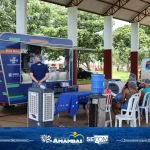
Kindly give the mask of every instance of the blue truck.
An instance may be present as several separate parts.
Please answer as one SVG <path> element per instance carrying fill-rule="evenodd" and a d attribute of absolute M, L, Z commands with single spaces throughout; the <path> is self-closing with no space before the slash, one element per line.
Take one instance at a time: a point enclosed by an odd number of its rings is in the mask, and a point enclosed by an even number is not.
<path fill-rule="evenodd" d="M 61 88 L 59 92 L 67 92 L 78 91 L 78 90 L 77 86 L 72 86 L 73 72 L 73 45 L 71 40 L 67 39 L 49 37 L 41 36 L 28 35 L 12 33 L 1 33 L 0 36 L 0 105 L 4 106 L 8 106 L 16 104 L 20 104 L 27 103 L 28 101 L 28 88 L 32 86 L 32 82 L 29 75 L 29 68 L 28 64 L 30 59 L 29 60 L 29 56 L 34 53 L 38 49 L 42 50 L 43 47 L 48 47 L 52 49 L 60 50 L 64 50 L 65 58 L 65 66 L 64 71 L 51 72 L 49 73 L 50 78 L 46 81 L 47 83 L 47 87 L 53 89 L 55 92 L 55 87 L 57 90 L 61 83 L 63 83 L 62 85 L 66 85 L 64 83 L 69 83 L 69 86 L 73 87 L 71 89 L 65 86 Z"/>

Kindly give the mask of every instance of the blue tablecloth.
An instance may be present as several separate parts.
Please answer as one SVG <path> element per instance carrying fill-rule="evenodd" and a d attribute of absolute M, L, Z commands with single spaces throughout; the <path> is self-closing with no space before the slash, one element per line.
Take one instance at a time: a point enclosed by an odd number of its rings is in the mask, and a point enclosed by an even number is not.
<path fill-rule="evenodd" d="M 63 93 L 59 95 L 58 100 L 55 107 L 55 115 L 56 115 L 61 111 L 68 111 L 68 113 L 71 114 L 69 115 L 73 117 L 77 112 L 79 108 L 79 104 L 86 103 L 88 102 L 88 96 L 92 94 L 91 91 L 86 91 L 88 92 L 77 92 Z"/>

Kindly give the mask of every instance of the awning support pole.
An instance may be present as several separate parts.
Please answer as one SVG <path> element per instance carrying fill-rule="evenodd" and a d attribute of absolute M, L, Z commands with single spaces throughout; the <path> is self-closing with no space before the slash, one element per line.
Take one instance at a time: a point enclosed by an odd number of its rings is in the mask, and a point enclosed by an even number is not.
<path fill-rule="evenodd" d="M 27 0 L 16 0 L 16 33 L 23 34 L 27 34 Z"/>
<path fill-rule="evenodd" d="M 130 54 L 131 58 L 131 73 L 137 74 L 136 75 L 138 81 L 138 57 L 139 43 L 139 23 L 131 23 L 131 56 Z"/>
<path fill-rule="evenodd" d="M 104 19 L 104 71 L 105 79 L 112 79 L 112 30 L 113 24 L 112 26 L 113 21 L 113 17 L 111 16 L 105 16 Z"/>
<path fill-rule="evenodd" d="M 77 46 L 77 15 L 78 11 L 77 7 L 69 7 L 68 10 L 68 39 L 72 40 L 73 44 L 73 46 Z M 77 85 L 77 50 L 73 50 L 73 85 Z"/>

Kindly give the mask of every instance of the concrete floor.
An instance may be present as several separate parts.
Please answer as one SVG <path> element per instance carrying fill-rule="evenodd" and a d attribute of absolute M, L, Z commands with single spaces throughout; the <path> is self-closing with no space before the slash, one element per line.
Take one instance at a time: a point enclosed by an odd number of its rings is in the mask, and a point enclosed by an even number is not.
<path fill-rule="evenodd" d="M 0 126 L 5 127 L 27 127 L 27 105 L 19 105 L 15 107 L 4 108 L 0 106 Z M 85 112 L 81 107 L 77 113 L 77 120 L 78 121 L 74 122 L 72 116 L 71 118 L 67 112 L 61 112 L 60 114 L 60 118 L 56 118 L 58 117 L 56 115 L 54 121 L 54 126 L 57 126 L 62 125 L 68 127 L 86 127 L 87 119 Z M 80 85 L 79 88 L 80 91 L 86 91 L 90 90 L 91 86 L 89 85 Z M 145 123 L 145 120 L 143 120 L 141 121 L 141 125 L 142 127 L 146 127 L 150 126 L 150 123 L 148 124 Z M 124 126 L 130 126 L 125 123 L 124 122 Z M 114 125 L 114 119 L 113 121 L 113 127 Z M 150 118 L 149 119 L 150 121 Z"/>

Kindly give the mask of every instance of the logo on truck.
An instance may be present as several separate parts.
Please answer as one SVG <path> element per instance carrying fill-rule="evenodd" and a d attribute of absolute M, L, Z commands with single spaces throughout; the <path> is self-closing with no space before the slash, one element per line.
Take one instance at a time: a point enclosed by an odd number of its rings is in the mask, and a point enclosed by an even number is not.
<path fill-rule="evenodd" d="M 18 59 L 15 58 L 17 57 L 12 57 L 14 58 L 10 59 L 10 61 L 13 65 L 14 64 L 19 61 L 18 60 Z"/>
<path fill-rule="evenodd" d="M 18 73 L 8 73 L 8 77 L 19 77 L 21 75 Z"/>
<path fill-rule="evenodd" d="M 7 65 L 9 66 L 20 65 L 19 61 L 20 60 L 15 57 L 11 57 L 13 58 L 9 59 L 9 63 Z"/>
<path fill-rule="evenodd" d="M 8 76 L 11 77 L 13 76 L 12 73 L 9 73 Z"/>

